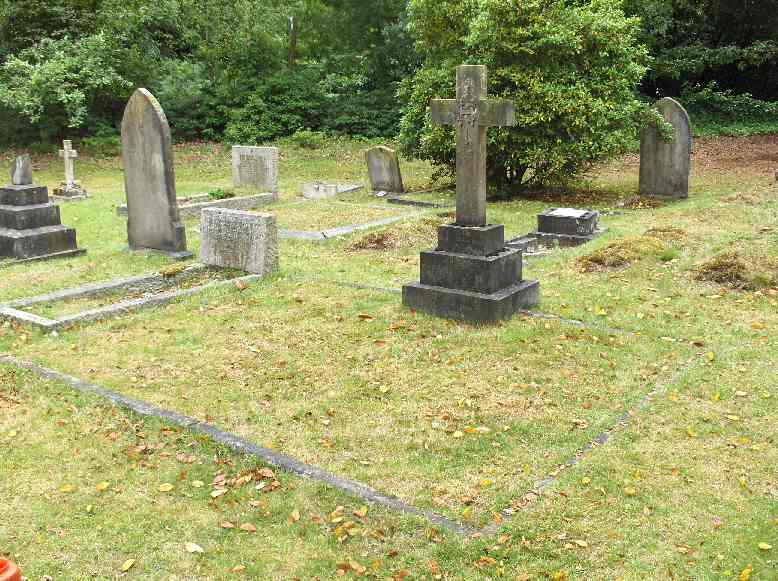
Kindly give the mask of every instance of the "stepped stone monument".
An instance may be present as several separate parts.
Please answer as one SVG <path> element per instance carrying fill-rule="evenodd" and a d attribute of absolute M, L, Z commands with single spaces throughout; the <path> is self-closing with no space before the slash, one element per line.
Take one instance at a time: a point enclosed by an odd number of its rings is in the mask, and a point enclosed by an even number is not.
<path fill-rule="evenodd" d="M 125 186 L 128 218 L 128 238 L 130 249 L 158 251 L 177 259 L 185 259 L 192 255 L 187 251 L 185 228 L 180 220 L 176 193 L 171 135 L 165 114 L 155 97 L 146 89 L 138 88 L 126 105 L 121 130 L 122 138 Z"/>
<path fill-rule="evenodd" d="M 474 322 L 492 322 L 512 317 L 518 310 L 538 304 L 539 299 L 539 282 L 522 280 L 522 250 L 505 247 L 504 225 L 487 225 L 486 220 L 486 128 L 490 126 L 511 126 L 515 124 L 515 109 L 513 103 L 501 100 L 487 100 L 487 69 L 480 65 L 462 65 L 457 68 L 457 98 L 453 100 L 432 100 L 432 122 L 439 124 L 454 125 L 457 129 L 457 202 L 456 223 L 439 227 L 437 249 L 421 253 L 421 281 L 403 287 L 403 305 L 438 316 Z"/>
<path fill-rule="evenodd" d="M 688 197 L 691 160 L 692 132 L 689 116 L 683 107 L 672 98 L 663 98 L 654 105 L 664 119 L 673 126 L 673 138 L 666 142 L 654 125 L 645 128 L 641 137 L 639 191 L 641 195 L 683 199 Z"/>
<path fill-rule="evenodd" d="M 48 188 L 33 184 L 31 159 L 26 155 L 16 159 L 11 171 L 12 184 L 0 189 L 0 257 L 21 260 L 36 260 L 72 256 L 84 253 L 86 250 L 77 248 L 76 231 L 61 224 L 60 208 L 49 201 Z"/>
<path fill-rule="evenodd" d="M 393 149 L 383 146 L 377 146 L 366 151 L 366 158 L 372 190 L 376 192 L 381 191 L 392 193 L 400 193 L 404 192 L 404 187 L 398 158 L 396 153 Z"/>
<path fill-rule="evenodd" d="M 249 188 L 264 192 L 278 193 L 278 173 L 279 151 L 277 147 L 233 146 L 232 151 L 233 184 L 235 188 Z"/>
<path fill-rule="evenodd" d="M 63 140 L 63 149 L 59 151 L 59 156 L 63 158 L 64 162 L 65 176 L 65 181 L 61 183 L 60 187 L 54 190 L 54 195 L 72 198 L 82 198 L 87 197 L 87 193 L 81 186 L 80 182 L 75 179 L 75 164 L 74 160 L 78 157 L 78 152 L 72 148 L 72 140 Z"/>
<path fill-rule="evenodd" d="M 202 209 L 200 260 L 205 264 L 238 269 L 254 274 L 267 275 L 277 270 L 279 261 L 278 232 L 275 215 L 219 208 Z"/>

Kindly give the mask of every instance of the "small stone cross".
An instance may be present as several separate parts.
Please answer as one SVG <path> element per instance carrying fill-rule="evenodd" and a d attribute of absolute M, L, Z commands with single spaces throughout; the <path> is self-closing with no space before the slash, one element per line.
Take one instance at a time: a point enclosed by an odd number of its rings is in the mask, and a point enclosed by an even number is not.
<path fill-rule="evenodd" d="M 515 125 L 515 107 L 512 102 L 504 100 L 487 100 L 487 67 L 482 65 L 462 65 L 457 67 L 457 99 L 436 99 L 431 101 L 432 117 L 433 123 L 439 125 L 453 125 L 457 127 L 457 224 L 464 226 L 486 226 L 486 127 Z"/>
<path fill-rule="evenodd" d="M 63 140 L 63 149 L 59 151 L 59 156 L 64 159 L 65 175 L 65 189 L 69 190 L 73 188 L 75 184 L 75 180 L 74 159 L 78 157 L 78 152 L 72 149 L 72 140 Z"/>

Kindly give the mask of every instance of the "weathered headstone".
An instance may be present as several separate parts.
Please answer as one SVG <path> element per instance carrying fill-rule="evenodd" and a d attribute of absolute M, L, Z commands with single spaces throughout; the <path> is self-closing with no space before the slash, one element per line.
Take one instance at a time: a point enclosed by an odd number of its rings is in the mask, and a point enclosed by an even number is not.
<path fill-rule="evenodd" d="M 187 250 L 185 228 L 179 217 L 173 162 L 173 154 L 170 130 L 165 114 L 155 97 L 146 89 L 138 88 L 126 105 L 121 129 L 122 137 L 125 186 L 128 212 L 128 239 L 130 248 L 134 250 L 146 249 L 158 251 L 179 259 L 192 256 Z"/>
<path fill-rule="evenodd" d="M 63 148 L 59 152 L 59 156 L 63 158 L 65 175 L 65 180 L 60 187 L 55 189 L 54 193 L 59 196 L 74 197 L 86 197 L 86 191 L 82 189 L 81 184 L 75 178 L 75 165 L 74 161 L 78 156 L 78 152 L 72 148 L 72 140 L 63 140 Z"/>
<path fill-rule="evenodd" d="M 515 124 L 515 111 L 513 103 L 501 100 L 487 100 L 487 73 L 485 65 L 462 65 L 457 68 L 457 100 L 432 100 L 432 118 L 434 123 L 453 125 L 457 128 L 457 204 L 456 223 L 439 227 L 438 249 L 421 253 L 421 282 L 403 286 L 403 304 L 438 316 L 475 322 L 491 322 L 511 317 L 519 310 L 536 304 L 539 300 L 539 282 L 522 280 L 522 250 L 506 248 L 503 225 L 486 225 L 486 128 L 490 126 L 510 126 Z"/>
<path fill-rule="evenodd" d="M 233 146 L 232 151 L 233 185 L 237 188 L 249 188 L 272 193 L 278 193 L 278 172 L 279 152 L 277 147 Z"/>
<path fill-rule="evenodd" d="M 49 201 L 48 191 L 46 187 L 33 184 L 31 163 L 29 156 L 21 156 L 15 160 L 11 173 L 13 185 L 0 188 L 0 257 L 21 260 L 35 260 L 73 256 L 86 252 L 77 247 L 76 230 L 61 224 L 60 208 Z"/>
<path fill-rule="evenodd" d="M 663 98 L 654 105 L 664 119 L 673 126 L 673 138 L 668 141 L 663 139 L 656 126 L 651 125 L 644 130 L 641 137 L 640 160 L 640 181 L 639 190 L 641 195 L 666 197 L 679 199 L 688 197 L 691 160 L 692 130 L 688 114 L 680 104 L 671 98 Z"/>
<path fill-rule="evenodd" d="M 377 146 L 366 151 L 366 158 L 372 190 L 375 192 L 382 191 L 392 193 L 400 193 L 404 192 L 404 187 L 398 158 L 396 153 L 393 149 L 383 146 Z"/>
<path fill-rule="evenodd" d="M 202 210 L 200 260 L 206 264 L 243 270 L 255 274 L 270 274 L 278 269 L 279 254 L 277 225 L 274 215 L 218 208 L 211 208 Z"/>
<path fill-rule="evenodd" d="M 32 184 L 32 163 L 29 154 L 25 154 L 15 159 L 11 169 L 11 181 L 12 185 L 28 185 Z"/>

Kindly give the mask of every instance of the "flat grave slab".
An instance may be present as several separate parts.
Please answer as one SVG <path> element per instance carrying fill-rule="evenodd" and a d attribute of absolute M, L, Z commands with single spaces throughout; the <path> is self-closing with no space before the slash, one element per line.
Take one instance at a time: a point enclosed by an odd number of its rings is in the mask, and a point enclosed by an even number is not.
<path fill-rule="evenodd" d="M 318 200 L 335 198 L 340 194 L 351 193 L 361 190 L 363 186 L 356 184 L 343 184 L 319 182 L 312 182 L 304 185 L 303 190 L 303 197 L 309 200 Z"/>
<path fill-rule="evenodd" d="M 587 209 L 565 208 L 552 208 L 537 214 L 538 229 L 524 236 L 515 238 L 507 242 L 508 247 L 519 248 L 534 248 L 536 253 L 539 246 L 550 248 L 557 247 L 572 247 L 587 243 L 601 235 L 606 229 L 599 226 L 600 213 Z"/>

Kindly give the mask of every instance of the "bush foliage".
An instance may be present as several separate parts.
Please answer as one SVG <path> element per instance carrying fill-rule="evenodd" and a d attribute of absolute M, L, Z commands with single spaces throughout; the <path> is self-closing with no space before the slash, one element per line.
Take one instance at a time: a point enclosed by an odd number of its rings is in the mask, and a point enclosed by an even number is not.
<path fill-rule="evenodd" d="M 489 95 L 514 100 L 517 111 L 517 126 L 488 130 L 488 173 L 492 185 L 547 184 L 573 176 L 595 161 L 624 151 L 634 140 L 637 121 L 652 114 L 636 97 L 635 90 L 646 70 L 647 52 L 636 40 L 638 21 L 626 18 L 614 2 L 600 1 L 569 7 L 565 1 L 529 0 L 411 0 L 409 21 L 417 39 L 417 50 L 427 57 L 419 72 L 402 86 L 409 104 L 402 122 L 401 144 L 405 154 L 431 160 L 445 171 L 455 171 L 455 129 L 433 126 L 429 114 L 429 99 L 455 95 L 455 67 L 461 63 L 485 64 L 489 69 Z"/>

